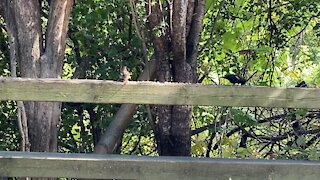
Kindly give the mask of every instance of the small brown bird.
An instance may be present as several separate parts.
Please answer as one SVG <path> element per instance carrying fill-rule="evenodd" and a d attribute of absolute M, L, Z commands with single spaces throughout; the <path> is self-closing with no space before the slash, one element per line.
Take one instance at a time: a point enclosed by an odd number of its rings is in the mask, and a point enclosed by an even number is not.
<path fill-rule="evenodd" d="M 121 73 L 121 79 L 123 80 L 124 84 L 128 84 L 126 83 L 131 79 L 131 75 L 126 66 L 124 66 Z"/>

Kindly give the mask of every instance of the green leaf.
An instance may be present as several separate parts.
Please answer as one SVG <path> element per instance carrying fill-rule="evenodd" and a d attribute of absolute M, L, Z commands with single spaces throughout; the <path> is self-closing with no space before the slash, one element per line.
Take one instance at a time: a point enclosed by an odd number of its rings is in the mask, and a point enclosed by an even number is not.
<path fill-rule="evenodd" d="M 217 2 L 214 0 L 207 0 L 205 4 L 205 11 L 207 11 L 213 7 L 214 2 Z"/>
<path fill-rule="evenodd" d="M 306 109 L 299 109 L 297 110 L 296 110 L 295 114 L 298 116 L 302 117 L 306 115 L 308 112 L 308 110 Z"/>
<path fill-rule="evenodd" d="M 75 124 L 72 129 L 71 132 L 75 141 L 80 141 L 80 126 L 77 125 L 79 124 Z"/>
<path fill-rule="evenodd" d="M 305 137 L 301 136 L 299 136 L 296 141 L 296 142 L 299 147 L 302 147 L 306 145 L 306 141 Z"/>
<path fill-rule="evenodd" d="M 236 149 L 237 155 L 241 157 L 245 157 L 246 155 L 250 154 L 249 150 L 246 148 L 240 147 Z"/>
<path fill-rule="evenodd" d="M 256 49 L 255 48 L 255 52 L 259 54 L 270 53 L 272 52 L 272 48 L 268 46 L 262 46 L 260 47 Z"/>
<path fill-rule="evenodd" d="M 256 121 L 251 115 L 245 113 L 241 110 L 237 109 L 231 109 L 231 114 L 233 118 L 233 120 L 239 124 L 239 125 L 252 126 L 258 123 Z"/>
<path fill-rule="evenodd" d="M 235 11 L 238 12 L 244 8 L 242 7 L 245 7 L 247 3 L 247 0 L 235 0 Z"/>
<path fill-rule="evenodd" d="M 238 41 L 237 42 L 237 37 L 236 33 L 232 32 L 229 31 L 229 32 L 224 33 L 222 36 L 223 47 L 227 49 L 232 51 L 233 52 L 237 51 L 239 48 L 240 47 Z"/>

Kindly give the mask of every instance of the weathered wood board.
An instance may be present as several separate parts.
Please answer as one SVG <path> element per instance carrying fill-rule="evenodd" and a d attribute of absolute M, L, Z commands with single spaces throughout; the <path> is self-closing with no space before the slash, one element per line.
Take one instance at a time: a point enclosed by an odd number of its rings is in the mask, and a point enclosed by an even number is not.
<path fill-rule="evenodd" d="M 285 160 L 281 161 L 271 160 L 256 160 L 234 159 L 220 159 L 202 158 L 180 157 L 155 157 L 116 155 L 78 154 L 40 153 L 12 152 L 0 152 L 0 176 L 11 177 L 22 177 L 26 176 L 33 177 L 68 177 L 79 178 L 102 179 L 123 179 L 176 180 L 178 179 L 183 180 L 269 180 L 317 180 L 320 176 L 320 162 L 308 161 L 293 161 Z"/>
<path fill-rule="evenodd" d="M 277 88 L 261 87 L 239 86 L 221 86 L 194 84 L 174 83 L 140 82 L 129 82 L 126 84 L 119 82 L 99 80 L 69 80 L 47 79 L 33 79 L 11 78 L 0 78 L 0 100 L 44 101 L 80 102 L 89 103 L 123 103 L 146 104 L 176 104 L 224 106 L 261 107 L 276 107 L 299 108 L 320 108 L 320 89 L 312 88 Z"/>

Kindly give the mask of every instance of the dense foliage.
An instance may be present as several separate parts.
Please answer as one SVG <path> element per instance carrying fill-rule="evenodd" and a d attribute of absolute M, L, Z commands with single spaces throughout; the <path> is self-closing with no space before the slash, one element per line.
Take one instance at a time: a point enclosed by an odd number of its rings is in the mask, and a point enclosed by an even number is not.
<path fill-rule="evenodd" d="M 320 56 L 320 2 L 312 0 L 278 0 L 274 1 L 248 0 L 208 0 L 199 50 L 198 61 L 199 83 L 223 85 L 231 85 L 227 80 L 222 78 L 225 74 L 237 74 L 245 78 L 249 86 L 293 87 L 304 80 L 309 87 L 317 87 L 320 83 L 320 68 L 319 64 Z M 299 109 L 223 107 L 198 106 L 193 109 L 192 151 L 194 156 L 221 157 L 236 157 L 294 159 L 320 159 L 320 111 L 316 109 Z M 119 80 L 120 71 L 123 66 L 129 67 L 134 81 L 144 68 L 143 54 L 140 41 L 136 33 L 128 1 L 114 0 L 105 1 L 95 0 L 85 0 L 75 3 L 69 28 L 63 78 L 78 78 Z M 92 152 L 101 134 L 111 121 L 119 106 L 115 104 L 96 104 L 64 103 L 60 126 L 59 145 L 59 152 Z M 125 134 L 117 151 L 124 154 L 157 155 L 153 124 L 149 122 L 145 106 L 140 106 Z M 16 122 L 16 115 L 15 104 L 11 102 L 1 102 L 0 111 L 0 150 L 19 150 L 19 134 Z M 0 71 L 3 76 L 10 76 L 8 45 L 4 22 L 0 20 L 0 53 Z M 137 0 L 138 17 L 142 27 L 147 36 L 148 56 L 152 57 L 153 51 L 147 27 L 147 15 L 144 11 L 144 2 Z M 158 27 L 159 35 L 168 26 L 165 22 Z M 47 11 L 43 11 L 43 19 L 45 23 Z"/>

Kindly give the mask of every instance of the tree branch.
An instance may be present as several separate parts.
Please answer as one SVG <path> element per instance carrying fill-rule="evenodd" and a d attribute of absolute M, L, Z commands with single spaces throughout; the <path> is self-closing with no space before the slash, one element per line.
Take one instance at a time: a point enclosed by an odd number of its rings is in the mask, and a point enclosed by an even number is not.
<path fill-rule="evenodd" d="M 9 36 L 10 56 L 10 61 L 11 77 L 15 78 L 16 76 L 17 78 L 17 61 L 19 56 L 18 53 L 18 45 L 17 41 L 18 37 L 16 25 L 16 20 L 14 10 L 12 4 L 8 3 L 6 7 L 4 7 L 5 5 L 5 1 L 0 2 L 0 8 L 3 8 L 3 9 L 0 9 L 0 13 L 4 13 L 6 14 L 1 14 L 5 19 L 6 20 L 8 36 Z M 24 105 L 22 101 L 17 101 L 17 117 L 18 125 L 21 136 L 21 151 L 30 151 L 30 145 L 28 131 L 27 117 Z M 6 12 L 4 10 L 4 8 L 6 8 Z"/>
<path fill-rule="evenodd" d="M 195 18 L 192 16 L 196 15 L 195 8 L 194 10 L 195 6 L 195 1 L 197 0 L 188 0 L 188 5 L 186 19 L 186 36 L 189 36 L 190 29 L 192 25 L 193 18 Z"/>
<path fill-rule="evenodd" d="M 7 1 L 4 0 L 0 1 L 0 17 L 1 15 L 4 19 L 5 16 L 6 2 Z"/>
<path fill-rule="evenodd" d="M 41 78 L 56 78 L 57 76 L 61 76 L 65 51 L 66 41 L 67 32 L 70 15 L 74 0 L 56 0 L 51 2 L 50 7 L 48 23 L 48 26 L 46 34 L 46 42 L 45 53 L 42 57 L 41 66 Z"/>
<path fill-rule="evenodd" d="M 205 0 L 196 0 L 195 5 L 195 9 L 190 27 L 190 31 L 187 38 L 186 49 L 186 59 L 187 63 L 191 64 L 193 83 L 196 83 L 198 78 L 197 71 L 197 60 L 196 62 L 198 55 L 198 47 L 199 41 L 203 26 L 203 22 L 205 5 Z"/>
<path fill-rule="evenodd" d="M 182 63 L 186 61 L 186 21 L 187 11 L 188 1 L 186 0 L 174 0 L 173 3 L 173 17 L 172 21 L 173 25 L 172 34 L 172 45 L 174 61 L 176 63 Z"/>
<path fill-rule="evenodd" d="M 160 4 L 156 3 L 156 4 L 151 6 L 151 5 L 146 7 L 147 10 L 148 8 L 148 23 L 151 34 L 154 49 L 154 53 L 157 63 L 157 73 L 156 77 L 158 81 L 162 82 L 169 81 L 171 78 L 171 73 L 169 61 L 169 55 L 168 51 L 169 41 L 168 34 L 170 33 L 164 33 L 159 36 L 157 36 L 155 31 L 163 19 L 162 12 L 161 14 L 160 8 Z M 170 3 L 172 2 L 167 2 Z"/>

